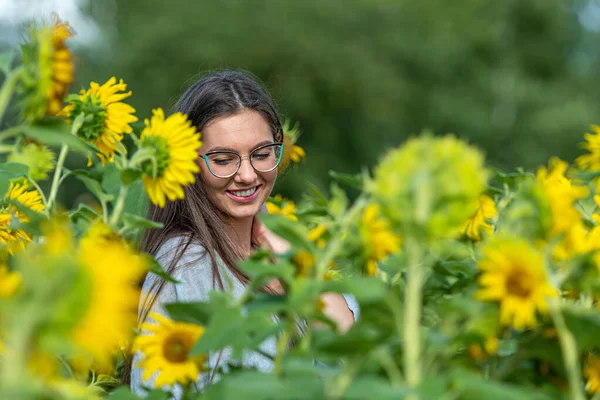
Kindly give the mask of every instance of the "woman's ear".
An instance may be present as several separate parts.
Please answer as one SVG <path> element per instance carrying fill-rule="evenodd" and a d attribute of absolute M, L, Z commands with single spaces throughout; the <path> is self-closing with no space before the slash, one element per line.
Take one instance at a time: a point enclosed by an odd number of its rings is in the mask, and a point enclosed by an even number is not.
<path fill-rule="evenodd" d="M 283 135 L 282 131 L 278 131 L 275 135 L 275 140 L 278 142 L 283 142 Z"/>

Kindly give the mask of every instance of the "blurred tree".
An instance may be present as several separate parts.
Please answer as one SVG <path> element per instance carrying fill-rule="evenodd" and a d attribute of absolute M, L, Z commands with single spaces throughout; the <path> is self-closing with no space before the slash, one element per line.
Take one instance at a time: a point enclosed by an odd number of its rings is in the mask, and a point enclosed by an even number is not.
<path fill-rule="evenodd" d="M 109 58 L 82 53 L 78 77 L 83 87 L 89 79 L 104 80 L 113 75 L 125 79 L 134 93 L 132 100 L 141 118 L 149 115 L 154 106 L 172 107 L 177 97 L 199 74 L 215 69 L 239 68 L 251 71 L 266 83 L 285 115 L 300 122 L 304 133 L 299 143 L 307 149 L 307 165 L 280 182 L 280 190 L 295 198 L 304 187 L 296 182 L 308 179 L 322 186 L 327 182 L 327 169 L 357 173 L 362 165 L 373 166 L 381 152 L 427 127 L 438 133 L 453 132 L 484 149 L 491 164 L 504 168 L 535 167 L 554 154 L 571 161 L 578 152 L 577 144 L 590 123 L 597 122 L 598 104 L 593 83 L 599 67 L 595 61 L 591 68 L 581 68 L 580 58 L 596 43 L 596 37 L 582 28 L 577 13 L 583 3 L 570 0 L 508 0 L 497 2 L 482 0 L 439 1 L 433 0 L 306 0 L 302 1 L 252 0 L 189 1 L 185 0 L 130 0 L 117 3 L 114 14 L 102 12 L 102 2 L 90 2 L 89 14 L 97 16 L 112 35 Z"/>

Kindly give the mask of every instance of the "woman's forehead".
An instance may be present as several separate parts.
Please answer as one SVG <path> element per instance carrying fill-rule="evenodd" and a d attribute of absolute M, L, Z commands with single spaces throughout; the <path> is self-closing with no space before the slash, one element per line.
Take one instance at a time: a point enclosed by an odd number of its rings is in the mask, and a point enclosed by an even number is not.
<path fill-rule="evenodd" d="M 252 110 L 244 110 L 235 114 L 219 117 L 207 123 L 202 131 L 202 139 L 204 143 L 204 151 L 212 151 L 214 147 L 221 147 L 239 151 L 247 151 L 253 148 L 259 143 L 273 139 L 271 128 L 264 117 L 259 112 Z"/>

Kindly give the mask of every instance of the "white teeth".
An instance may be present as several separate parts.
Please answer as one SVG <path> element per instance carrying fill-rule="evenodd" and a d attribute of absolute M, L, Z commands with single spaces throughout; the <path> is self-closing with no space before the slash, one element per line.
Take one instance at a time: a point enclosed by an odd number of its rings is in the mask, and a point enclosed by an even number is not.
<path fill-rule="evenodd" d="M 246 190 L 240 191 L 231 191 L 235 196 L 242 197 L 246 197 L 250 196 L 256 192 L 257 188 L 258 187 L 254 187 L 254 188 Z"/>

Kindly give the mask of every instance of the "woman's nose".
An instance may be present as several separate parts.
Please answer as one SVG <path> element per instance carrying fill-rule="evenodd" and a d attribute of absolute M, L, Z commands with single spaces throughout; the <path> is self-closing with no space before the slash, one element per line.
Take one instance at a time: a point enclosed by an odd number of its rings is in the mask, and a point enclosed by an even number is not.
<path fill-rule="evenodd" d="M 242 159 L 240 166 L 235 176 L 235 179 L 237 182 L 250 183 L 255 181 L 257 176 L 256 172 L 251 164 L 250 159 Z"/>

